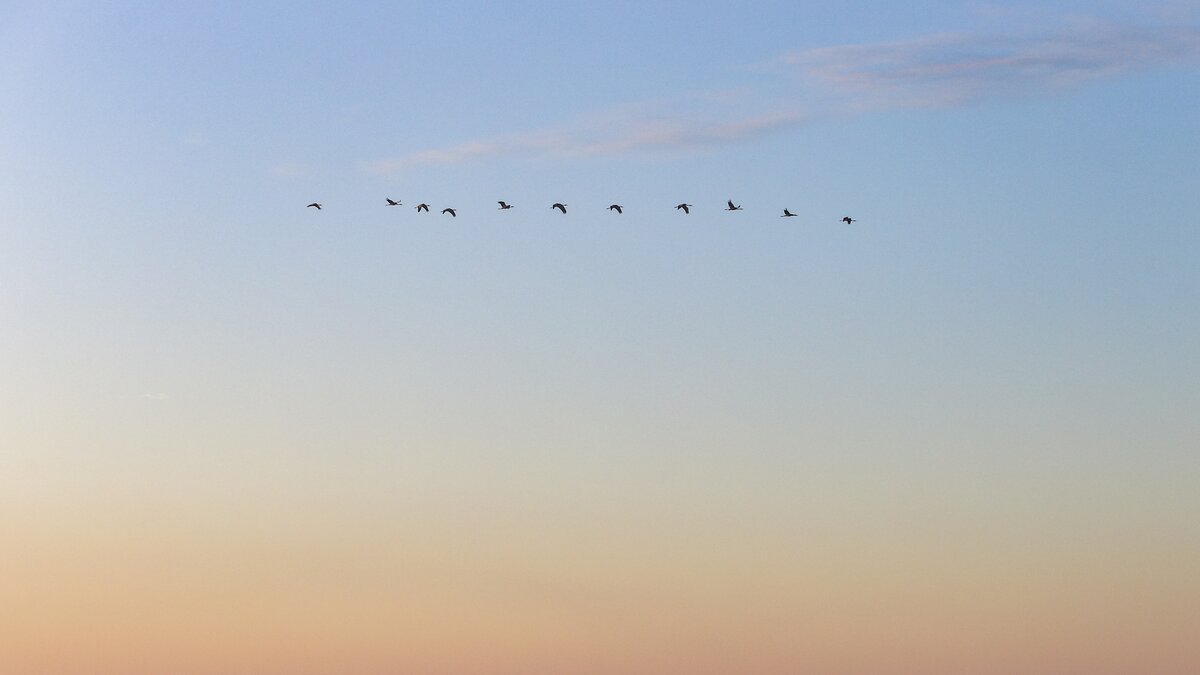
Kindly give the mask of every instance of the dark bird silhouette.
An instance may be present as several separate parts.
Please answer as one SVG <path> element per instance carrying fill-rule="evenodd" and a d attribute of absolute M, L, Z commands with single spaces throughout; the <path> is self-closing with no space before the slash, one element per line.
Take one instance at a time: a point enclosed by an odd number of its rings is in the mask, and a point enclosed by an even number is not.
<path fill-rule="evenodd" d="M 512 205 L 508 204 L 504 201 L 500 201 L 498 202 L 499 206 L 499 210 L 507 210 L 512 208 Z"/>
<path fill-rule="evenodd" d="M 724 210 L 731 211 L 742 210 L 742 206 L 735 206 L 732 200 L 727 200 L 727 208 Z"/>
<path fill-rule="evenodd" d="M 401 202 L 397 200 L 392 200 L 389 198 L 385 198 L 388 206 L 396 206 L 401 205 Z"/>
<path fill-rule="evenodd" d="M 322 205 L 314 202 L 307 205 L 306 208 L 310 207 L 314 207 L 319 210 L 322 208 Z"/>
<path fill-rule="evenodd" d="M 685 203 L 681 203 L 673 207 L 677 210 L 683 210 L 685 214 L 689 214 L 691 205 Z"/>
<path fill-rule="evenodd" d="M 449 213 L 452 217 L 456 217 L 456 213 L 455 209 L 451 208 L 444 208 L 441 213 L 444 214 Z"/>
<path fill-rule="evenodd" d="M 856 220 L 848 216 L 846 216 L 841 219 L 841 221 L 847 224 L 851 224 L 856 221 Z"/>
<path fill-rule="evenodd" d="M 566 205 L 561 203 L 555 203 L 550 207 L 553 209 L 559 209 L 564 215 L 566 212 Z"/>
<path fill-rule="evenodd" d="M 424 203 L 420 203 L 415 207 L 418 212 L 429 212 L 429 206 Z"/>
<path fill-rule="evenodd" d="M 798 214 L 791 213 L 786 207 L 783 211 L 783 214 L 779 217 L 794 217 Z"/>
<path fill-rule="evenodd" d="M 618 204 L 611 204 L 607 209 L 611 211 L 615 211 L 619 214 L 623 213 L 623 207 Z"/>

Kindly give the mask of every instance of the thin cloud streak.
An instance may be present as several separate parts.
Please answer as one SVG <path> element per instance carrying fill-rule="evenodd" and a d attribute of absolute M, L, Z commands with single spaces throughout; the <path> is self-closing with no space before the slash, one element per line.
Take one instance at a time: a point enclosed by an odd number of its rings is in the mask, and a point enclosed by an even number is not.
<path fill-rule="evenodd" d="M 1189 27 L 1161 28 L 1090 23 L 1054 34 L 1038 36 L 977 36 L 961 34 L 938 35 L 903 41 L 813 48 L 785 53 L 767 66 L 787 80 L 785 97 L 769 102 L 763 90 L 740 89 L 667 101 L 633 103 L 588 116 L 573 123 L 527 132 L 473 140 L 446 147 L 428 149 L 370 163 L 367 169 L 384 175 L 422 166 L 459 164 L 498 157 L 521 157 L 543 159 L 619 156 L 643 153 L 689 151 L 749 140 L 828 118 L 899 108 L 947 108 L 991 99 L 1053 92 L 1088 81 L 1116 76 L 1124 73 L 1192 62 L 1200 55 L 1200 29 Z"/>
<path fill-rule="evenodd" d="M 1151 29 L 1095 25 L 1066 34 L 1044 37 L 980 37 L 965 35 L 942 35 L 908 41 L 818 48 L 785 54 L 778 63 L 794 71 L 803 80 L 846 96 L 867 97 L 879 105 L 941 107 L 970 103 L 987 97 L 1022 95 L 1063 88 L 1132 71 L 1185 63 L 1200 56 L 1200 30 L 1193 28 Z"/>
<path fill-rule="evenodd" d="M 370 171 L 386 174 L 422 166 L 450 165 L 503 156 L 518 156 L 544 159 L 619 156 L 642 152 L 694 150 L 761 136 L 799 124 L 812 115 L 804 110 L 782 110 L 734 119 L 697 121 L 680 118 L 664 119 L 625 119 L 616 123 L 606 115 L 597 115 L 586 121 L 562 127 L 470 141 L 446 147 L 418 151 L 396 158 L 375 161 L 367 165 Z"/>
<path fill-rule="evenodd" d="M 638 151 L 660 149 L 692 149 L 752 138 L 797 125 L 811 116 L 803 111 L 783 111 L 763 114 L 752 117 L 720 122 L 693 124 L 678 122 L 647 124 L 631 132 L 598 142 L 579 144 L 568 151 L 571 156 L 596 156 L 625 154 Z"/>
<path fill-rule="evenodd" d="M 291 178 L 304 176 L 310 173 L 311 167 L 306 164 L 291 162 L 285 162 L 273 165 L 269 169 L 269 173 L 276 177 L 287 178 Z"/>

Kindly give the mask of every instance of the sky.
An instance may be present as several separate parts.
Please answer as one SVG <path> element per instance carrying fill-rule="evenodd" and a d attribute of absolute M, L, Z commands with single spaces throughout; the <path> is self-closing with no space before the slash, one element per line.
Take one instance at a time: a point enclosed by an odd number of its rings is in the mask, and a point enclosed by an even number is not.
<path fill-rule="evenodd" d="M 430 3 L 4 3 L 0 14 L 0 605 L 0 672 L 39 675 L 729 674 L 918 675 L 1194 673 L 1200 670 L 1200 415 L 1200 2 Z"/>

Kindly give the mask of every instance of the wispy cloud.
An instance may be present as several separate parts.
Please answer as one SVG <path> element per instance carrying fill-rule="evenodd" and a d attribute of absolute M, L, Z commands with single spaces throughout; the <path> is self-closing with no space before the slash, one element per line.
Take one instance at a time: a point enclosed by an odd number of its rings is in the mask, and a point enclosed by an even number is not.
<path fill-rule="evenodd" d="M 310 165 L 292 162 L 286 162 L 273 165 L 269 169 L 270 174 L 277 177 L 288 178 L 304 176 L 310 173 L 311 168 Z"/>
<path fill-rule="evenodd" d="M 678 105 L 630 106 L 644 108 L 657 108 L 632 115 L 627 108 L 604 111 L 561 125 L 523 133 L 510 134 L 468 141 L 446 147 L 421 150 L 397 157 L 371 162 L 367 167 L 374 172 L 389 173 L 420 166 L 457 164 L 500 156 L 517 156 L 539 158 L 572 158 L 614 156 L 641 152 L 693 150 L 756 137 L 793 126 L 805 120 L 811 114 L 800 108 L 772 110 L 744 116 L 734 116 L 720 109 L 724 104 L 711 102 L 685 113 L 677 111 L 671 113 L 660 109 Z"/>
<path fill-rule="evenodd" d="M 1093 25 L 1049 36 L 1006 36 L 941 35 L 897 42 L 817 48 L 788 53 L 779 58 L 780 65 L 795 72 L 808 87 L 817 86 L 883 106 L 915 106 L 942 107 L 976 101 L 986 97 L 1025 95 L 1058 89 L 1127 72 L 1186 62 L 1200 56 L 1200 30 L 1193 28 L 1149 29 L 1129 26 Z"/>
<path fill-rule="evenodd" d="M 828 117 L 899 108 L 945 108 L 996 98 L 1037 95 L 1128 72 L 1191 62 L 1200 57 L 1200 29 L 1189 27 L 1156 28 L 1095 22 L 1076 22 L 1070 26 L 1036 35 L 993 35 L 943 34 L 902 41 L 820 47 L 786 52 L 759 69 L 777 75 L 770 97 L 765 87 L 733 89 L 681 97 L 671 100 L 630 104 L 543 129 L 472 140 L 445 147 L 421 150 L 369 163 L 369 170 L 390 174 L 414 167 L 457 164 L 497 157 L 557 158 L 616 156 L 659 151 L 694 150 L 747 140 Z"/>

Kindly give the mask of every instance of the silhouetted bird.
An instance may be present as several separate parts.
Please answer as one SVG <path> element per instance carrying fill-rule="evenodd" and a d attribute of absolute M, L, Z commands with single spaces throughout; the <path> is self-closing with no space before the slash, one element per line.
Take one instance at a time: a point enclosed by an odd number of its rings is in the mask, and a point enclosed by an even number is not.
<path fill-rule="evenodd" d="M 419 212 L 429 212 L 429 206 L 424 203 L 420 203 L 414 208 Z"/>
<path fill-rule="evenodd" d="M 444 208 L 441 213 L 444 214 L 449 213 L 452 217 L 456 217 L 456 213 L 455 209 L 451 208 Z"/>
<path fill-rule="evenodd" d="M 856 220 L 848 216 L 846 216 L 841 219 L 844 223 L 848 224 L 852 224 Z"/>
<path fill-rule="evenodd" d="M 561 203 L 555 203 L 550 207 L 553 209 L 559 209 L 564 215 L 566 212 L 566 205 Z"/>
<path fill-rule="evenodd" d="M 306 208 L 310 207 L 314 207 L 319 210 L 322 208 L 322 205 L 316 202 L 308 204 Z"/>
<path fill-rule="evenodd" d="M 727 208 L 724 210 L 731 211 L 742 210 L 742 206 L 735 206 L 732 200 L 727 200 Z"/>
<path fill-rule="evenodd" d="M 690 213 L 690 209 L 691 205 L 685 203 L 681 203 L 673 207 L 677 210 L 683 210 L 685 214 Z"/>
<path fill-rule="evenodd" d="M 385 198 L 388 206 L 396 206 L 401 205 L 401 202 L 397 200 L 392 200 L 389 198 Z"/>
<path fill-rule="evenodd" d="M 783 214 L 779 217 L 794 217 L 798 214 L 791 213 L 786 207 L 783 211 Z"/>
<path fill-rule="evenodd" d="M 621 205 L 615 204 L 611 204 L 607 209 L 611 211 L 615 211 L 619 214 L 623 213 L 623 209 Z"/>
<path fill-rule="evenodd" d="M 498 202 L 499 206 L 499 210 L 507 210 L 512 208 L 512 205 L 507 204 L 505 201 L 500 201 Z"/>

